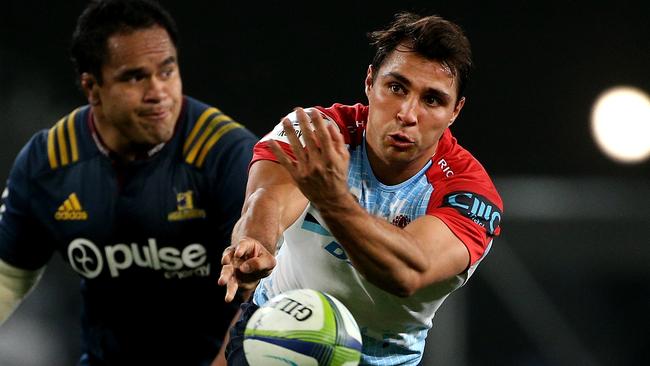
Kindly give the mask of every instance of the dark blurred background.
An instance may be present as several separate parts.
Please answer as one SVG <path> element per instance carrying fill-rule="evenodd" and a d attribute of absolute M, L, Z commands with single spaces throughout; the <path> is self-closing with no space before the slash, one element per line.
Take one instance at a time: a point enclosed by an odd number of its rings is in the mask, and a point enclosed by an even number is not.
<path fill-rule="evenodd" d="M 178 23 L 181 34 L 180 61 L 185 93 L 214 105 L 262 136 L 295 106 L 364 102 L 363 81 L 373 52 L 367 43 L 366 32 L 385 26 L 397 10 L 408 10 L 443 16 L 462 25 L 473 46 L 475 69 L 467 91 L 467 103 L 452 130 L 460 143 L 478 157 L 493 178 L 505 201 L 503 234 L 467 286 L 452 295 L 435 318 L 423 365 L 649 365 L 650 287 L 650 161 L 621 165 L 601 153 L 590 134 L 590 111 L 597 96 L 610 87 L 628 85 L 650 92 L 650 1 L 515 1 L 492 4 L 464 1 L 432 1 L 222 2 L 218 1 L 163 1 Z M 62 116 L 84 102 L 67 51 L 69 36 L 86 1 L 48 2 L 10 0 L 0 5 L 0 177 L 4 182 L 17 152 L 35 131 L 52 126 Z M 0 331 L 0 365 L 73 365 L 79 353 L 77 276 L 56 256 L 39 286 Z"/>

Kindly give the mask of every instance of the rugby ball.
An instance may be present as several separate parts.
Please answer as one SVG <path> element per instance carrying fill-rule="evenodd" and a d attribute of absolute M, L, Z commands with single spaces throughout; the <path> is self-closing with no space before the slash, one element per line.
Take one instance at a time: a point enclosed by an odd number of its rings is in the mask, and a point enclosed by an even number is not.
<path fill-rule="evenodd" d="M 249 365 L 280 366 L 294 365 L 307 366 L 357 366 L 360 360 L 362 342 L 359 328 L 349 310 L 337 299 L 326 293 L 310 289 L 299 289 L 285 292 L 273 298 L 258 309 L 249 320 L 246 326 L 244 337 L 244 352 Z"/>

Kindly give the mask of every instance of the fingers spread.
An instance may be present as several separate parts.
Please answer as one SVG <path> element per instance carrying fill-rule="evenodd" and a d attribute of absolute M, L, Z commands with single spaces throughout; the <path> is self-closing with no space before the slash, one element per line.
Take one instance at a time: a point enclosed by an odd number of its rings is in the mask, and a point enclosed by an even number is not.
<path fill-rule="evenodd" d="M 286 135 L 294 155 L 298 161 L 305 161 L 305 153 L 295 130 L 292 123 L 289 119 L 285 117 L 282 121 L 283 128 L 285 135 Z"/>
<path fill-rule="evenodd" d="M 330 134 L 321 114 L 318 110 L 312 110 L 310 114 L 312 122 L 314 126 L 314 132 L 316 136 L 322 150 L 326 151 L 330 148 L 331 144 L 331 139 Z"/>
<path fill-rule="evenodd" d="M 327 128 L 332 141 L 332 145 L 335 151 L 339 155 L 343 155 L 347 154 L 347 149 L 345 145 L 345 141 L 343 136 L 341 132 L 333 125 L 328 125 Z"/>
<path fill-rule="evenodd" d="M 296 108 L 296 114 L 306 149 L 309 151 L 315 151 L 319 148 L 310 122 L 311 120 L 310 116 L 301 108 Z"/>
<path fill-rule="evenodd" d="M 236 294 L 238 288 L 238 284 L 237 280 L 233 277 L 231 277 L 231 278 L 227 283 L 226 288 L 226 292 L 225 299 L 224 297 L 225 302 L 231 302 L 234 298 Z"/>
<path fill-rule="evenodd" d="M 218 284 L 222 286 L 226 284 L 233 275 L 234 271 L 234 270 L 233 266 L 229 265 L 224 265 L 221 270 L 220 276 L 217 282 Z"/>
<path fill-rule="evenodd" d="M 227 265 L 232 263 L 232 260 L 234 248 L 232 246 L 228 246 L 224 251 L 222 255 L 221 264 L 223 265 Z"/>
<path fill-rule="evenodd" d="M 234 251 L 233 256 L 236 260 L 244 260 L 248 258 L 256 255 L 256 246 L 257 242 L 252 239 L 244 237 L 240 239 L 236 246 Z"/>
<path fill-rule="evenodd" d="M 278 160 L 279 163 L 284 167 L 293 175 L 294 168 L 296 163 L 284 152 L 276 141 L 271 140 L 269 143 L 270 148 Z"/>
<path fill-rule="evenodd" d="M 265 274 L 268 273 L 275 267 L 276 261 L 274 257 L 268 254 L 257 256 L 246 261 L 240 265 L 239 270 L 243 273 L 255 273 L 257 272 Z"/>

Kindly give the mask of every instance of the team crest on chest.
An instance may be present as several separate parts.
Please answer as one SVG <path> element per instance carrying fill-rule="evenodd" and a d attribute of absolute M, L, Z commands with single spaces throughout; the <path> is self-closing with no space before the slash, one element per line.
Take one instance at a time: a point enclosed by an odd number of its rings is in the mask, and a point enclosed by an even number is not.
<path fill-rule="evenodd" d="M 398 215 L 392 220 L 392 224 L 400 228 L 403 228 L 407 226 L 411 221 L 411 220 L 408 216 L 404 215 Z"/>
<path fill-rule="evenodd" d="M 177 206 L 177 210 L 172 212 L 168 214 L 168 221 L 179 221 L 200 218 L 205 218 L 206 214 L 205 210 L 198 208 L 194 207 L 193 193 L 191 190 L 189 191 L 177 193 L 176 198 Z"/>

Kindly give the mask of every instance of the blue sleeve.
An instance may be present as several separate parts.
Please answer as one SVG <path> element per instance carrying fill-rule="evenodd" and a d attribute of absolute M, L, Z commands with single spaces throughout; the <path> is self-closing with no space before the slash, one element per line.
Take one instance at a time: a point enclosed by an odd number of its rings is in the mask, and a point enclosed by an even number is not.
<path fill-rule="evenodd" d="M 33 203 L 37 201 L 32 195 L 30 173 L 30 155 L 35 152 L 33 148 L 39 139 L 37 135 L 22 149 L 15 161 L 7 182 L 7 186 L 2 195 L 2 206 L 0 206 L 0 258 L 6 262 L 17 267 L 27 269 L 36 269 L 45 265 L 51 257 L 53 252 L 53 246 L 48 244 L 45 229 L 38 221 L 33 214 Z"/>
<path fill-rule="evenodd" d="M 221 146 L 216 150 L 212 160 L 207 167 L 210 178 L 212 199 L 217 208 L 220 216 L 218 232 L 222 235 L 220 239 L 224 246 L 230 245 L 230 236 L 234 225 L 240 217 L 245 195 L 248 176 L 248 167 L 252 157 L 253 147 L 259 139 L 251 132 L 244 128 L 237 128 L 226 134 L 220 142 Z"/>

